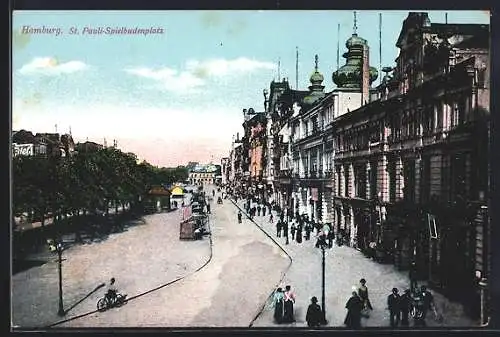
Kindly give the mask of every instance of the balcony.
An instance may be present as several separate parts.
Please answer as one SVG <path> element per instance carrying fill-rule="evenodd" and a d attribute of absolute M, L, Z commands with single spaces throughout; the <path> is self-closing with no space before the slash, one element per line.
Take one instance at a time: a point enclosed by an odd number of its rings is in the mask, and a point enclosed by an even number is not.
<path fill-rule="evenodd" d="M 320 170 L 318 171 L 314 170 L 310 170 L 312 171 L 301 173 L 302 174 L 296 173 L 289 175 L 295 179 L 300 180 L 330 180 L 333 176 L 333 171 L 326 171 Z"/>

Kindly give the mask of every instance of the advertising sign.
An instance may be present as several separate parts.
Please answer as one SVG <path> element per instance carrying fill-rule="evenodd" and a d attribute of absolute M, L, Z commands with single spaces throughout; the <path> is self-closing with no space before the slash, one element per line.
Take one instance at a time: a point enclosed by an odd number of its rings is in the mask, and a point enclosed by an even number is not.
<path fill-rule="evenodd" d="M 14 143 L 13 146 L 13 156 L 33 156 L 34 154 L 34 145 L 32 144 L 18 144 Z"/>

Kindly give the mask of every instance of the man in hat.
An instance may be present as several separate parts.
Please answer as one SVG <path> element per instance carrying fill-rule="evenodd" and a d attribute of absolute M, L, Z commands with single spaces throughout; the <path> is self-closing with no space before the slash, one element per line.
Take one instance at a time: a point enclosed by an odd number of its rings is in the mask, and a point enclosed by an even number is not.
<path fill-rule="evenodd" d="M 318 302 L 317 297 L 313 296 L 311 299 L 311 303 L 308 307 L 306 316 L 306 320 L 309 327 L 319 327 L 322 320 L 322 313 L 323 315 L 321 308 L 317 303 Z"/>
<path fill-rule="evenodd" d="M 388 308 L 390 312 L 390 327 L 394 327 L 398 325 L 400 320 L 400 295 L 397 293 L 399 292 L 397 288 L 393 288 L 391 294 L 387 297 Z"/>
<path fill-rule="evenodd" d="M 401 320 L 401 325 L 404 326 L 409 326 L 409 314 L 411 299 L 410 294 L 410 290 L 406 289 L 403 294 L 400 298 L 400 302 Z"/>

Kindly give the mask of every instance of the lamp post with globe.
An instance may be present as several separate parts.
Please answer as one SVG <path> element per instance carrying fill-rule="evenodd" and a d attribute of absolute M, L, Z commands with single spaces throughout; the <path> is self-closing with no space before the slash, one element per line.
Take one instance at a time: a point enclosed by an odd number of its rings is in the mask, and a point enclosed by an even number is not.
<path fill-rule="evenodd" d="M 58 254 L 58 263 L 59 285 L 59 301 L 58 314 L 59 316 L 63 316 L 66 314 L 63 305 L 63 301 L 62 278 L 62 253 L 64 249 L 62 242 L 59 240 L 48 240 L 49 248 L 50 251 L 55 252 Z"/>

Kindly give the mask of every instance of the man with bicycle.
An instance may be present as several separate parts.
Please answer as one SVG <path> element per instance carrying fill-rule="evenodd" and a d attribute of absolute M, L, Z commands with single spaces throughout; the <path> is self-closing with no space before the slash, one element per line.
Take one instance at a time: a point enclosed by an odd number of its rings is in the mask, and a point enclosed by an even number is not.
<path fill-rule="evenodd" d="M 117 288 L 115 283 L 115 279 L 114 277 L 110 279 L 110 283 L 108 286 L 107 292 L 106 295 L 105 295 L 109 302 L 113 304 L 116 299 L 117 295 Z"/>

